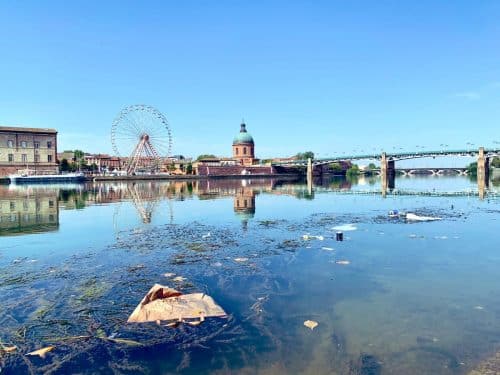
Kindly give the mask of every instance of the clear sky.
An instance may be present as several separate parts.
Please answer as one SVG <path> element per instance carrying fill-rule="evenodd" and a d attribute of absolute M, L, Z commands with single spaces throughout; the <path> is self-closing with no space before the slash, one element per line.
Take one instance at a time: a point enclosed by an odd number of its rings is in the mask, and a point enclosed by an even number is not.
<path fill-rule="evenodd" d="M 167 117 L 173 133 L 173 153 L 194 156 L 203 153 L 230 155 L 231 143 L 243 117 L 255 140 L 257 157 L 286 156 L 310 149 L 320 156 L 395 149 L 414 150 L 417 145 L 436 150 L 443 143 L 452 148 L 464 148 L 468 144 L 494 146 L 500 139 L 500 1 L 421 1 L 247 1 L 18 1 L 2 0 L 0 4 L 0 124 L 36 127 L 52 127 L 59 130 L 59 149 L 82 149 L 89 152 L 111 152 L 110 129 L 114 118 L 123 107 L 132 104 L 151 104 Z"/>

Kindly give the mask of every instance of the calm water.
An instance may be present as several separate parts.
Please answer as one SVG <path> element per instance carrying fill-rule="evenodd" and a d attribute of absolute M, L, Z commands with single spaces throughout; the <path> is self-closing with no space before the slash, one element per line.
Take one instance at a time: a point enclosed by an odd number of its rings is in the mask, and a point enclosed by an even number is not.
<path fill-rule="evenodd" d="M 475 366 L 479 361 L 500 349 L 500 254 L 498 244 L 500 224 L 500 187 L 492 183 L 485 199 L 465 192 L 477 192 L 476 184 L 465 177 L 398 178 L 395 185 L 401 194 L 381 197 L 379 180 L 320 180 L 311 195 L 304 183 L 274 180 L 232 180 L 214 181 L 19 187 L 0 186 L 0 341 L 3 346 L 17 345 L 16 353 L 0 355 L 0 373 L 120 373 L 367 374 L 463 374 Z M 202 291 L 211 296 L 229 314 L 227 319 L 212 318 L 195 327 L 182 325 L 175 329 L 155 324 L 128 325 L 125 320 L 155 282 L 170 286 L 187 293 Z M 443 218 L 439 221 L 414 223 L 387 217 L 389 209 Z M 23 354 L 50 345 L 55 347 L 45 358 L 29 357 Z M 345 225 L 343 242 L 335 241 L 336 226 Z M 313 331 L 302 324 L 308 319 L 320 323 Z M 323 240 L 303 240 L 304 235 L 323 236 Z M 176 282 L 164 273 L 172 273 L 185 279 Z M 114 339 L 133 340 L 140 345 Z"/>

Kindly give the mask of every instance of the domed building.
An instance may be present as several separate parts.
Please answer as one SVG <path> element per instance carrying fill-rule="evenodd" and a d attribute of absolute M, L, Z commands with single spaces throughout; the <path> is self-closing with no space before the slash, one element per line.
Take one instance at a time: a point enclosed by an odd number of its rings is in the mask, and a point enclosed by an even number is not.
<path fill-rule="evenodd" d="M 243 121 L 240 126 L 240 132 L 234 137 L 233 142 L 232 148 L 233 152 L 233 159 L 237 160 L 241 165 L 248 166 L 252 166 L 256 161 L 255 156 L 254 145 L 254 141 L 252 136 L 246 131 L 246 125 Z"/>

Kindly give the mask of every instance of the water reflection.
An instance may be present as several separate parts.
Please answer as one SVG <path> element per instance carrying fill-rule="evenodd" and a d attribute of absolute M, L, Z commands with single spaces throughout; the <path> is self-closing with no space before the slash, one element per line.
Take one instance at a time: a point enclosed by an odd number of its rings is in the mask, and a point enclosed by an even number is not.
<path fill-rule="evenodd" d="M 83 185 L 68 185 L 0 186 L 0 236 L 58 230 L 59 224 L 59 209 L 67 210 L 82 209 L 89 206 L 123 202 L 132 202 L 142 223 L 150 224 L 161 201 L 168 201 L 170 222 L 174 221 L 172 202 L 192 199 L 207 200 L 233 197 L 233 211 L 240 220 L 244 229 L 255 215 L 258 194 L 286 195 L 301 199 L 315 199 L 316 194 L 334 191 L 342 193 L 365 194 L 380 194 L 380 179 L 376 177 L 353 176 L 349 178 L 325 176 L 314 177 L 312 191 L 304 179 L 297 178 L 279 179 L 212 179 L 189 181 L 179 181 L 157 182 L 153 181 L 106 183 L 99 183 Z M 494 195 L 498 193 L 499 180 L 492 180 L 488 190 L 474 190 L 475 180 L 465 177 L 448 177 L 402 177 L 398 179 L 398 190 L 388 191 L 397 195 L 440 194 L 455 194 L 449 190 L 454 189 L 456 194 L 467 194 L 478 195 L 481 199 L 486 195 Z"/>
<path fill-rule="evenodd" d="M 57 230 L 59 226 L 59 203 L 57 193 L 55 190 L 49 188 L 35 189 L 25 188 L 21 189 L 11 188 L 4 186 L 0 186 L 0 236 L 13 235 L 44 232 Z"/>

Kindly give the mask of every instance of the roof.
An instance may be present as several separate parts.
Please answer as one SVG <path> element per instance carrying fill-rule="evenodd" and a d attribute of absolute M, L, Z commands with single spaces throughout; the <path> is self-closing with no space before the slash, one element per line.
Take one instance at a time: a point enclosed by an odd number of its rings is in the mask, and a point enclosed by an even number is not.
<path fill-rule="evenodd" d="M 57 133 L 57 130 L 49 128 L 36 128 L 18 127 L 4 126 L 0 126 L 0 132 L 16 132 L 37 133 L 45 133 L 43 134 L 50 133 Z"/>
<path fill-rule="evenodd" d="M 237 134 L 233 140 L 233 145 L 242 144 L 254 144 L 254 141 L 252 136 L 247 132 L 245 123 L 242 123 L 241 126 L 240 132 Z"/>

